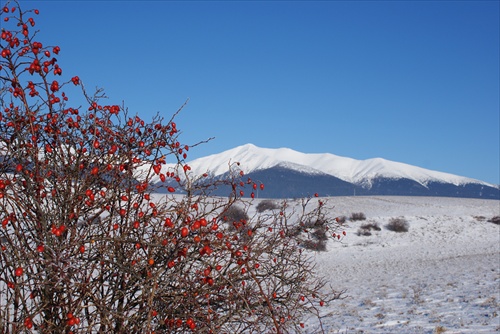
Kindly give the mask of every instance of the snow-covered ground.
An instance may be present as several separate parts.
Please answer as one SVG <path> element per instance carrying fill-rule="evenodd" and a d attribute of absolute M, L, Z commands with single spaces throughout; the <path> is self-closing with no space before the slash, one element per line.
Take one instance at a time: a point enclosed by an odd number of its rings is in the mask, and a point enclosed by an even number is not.
<path fill-rule="evenodd" d="M 320 273 L 328 278 L 334 288 L 347 291 L 347 298 L 336 301 L 323 311 L 323 327 L 327 333 L 487 333 L 500 332 L 500 226 L 486 221 L 500 214 L 500 201 L 455 198 L 407 197 L 335 197 L 329 199 L 329 204 L 335 206 L 331 216 L 349 216 L 356 211 L 366 214 L 366 221 L 346 221 L 345 228 L 347 235 L 342 242 L 332 242 L 328 244 L 328 251 L 313 254 Z M 405 217 L 409 224 L 409 232 L 398 233 L 387 230 L 385 226 L 391 218 Z M 357 232 L 360 226 L 368 223 L 378 223 L 382 231 L 372 231 L 372 236 L 358 236 Z M 319 323 L 311 318 L 306 327 L 307 332 L 315 333 Z"/>

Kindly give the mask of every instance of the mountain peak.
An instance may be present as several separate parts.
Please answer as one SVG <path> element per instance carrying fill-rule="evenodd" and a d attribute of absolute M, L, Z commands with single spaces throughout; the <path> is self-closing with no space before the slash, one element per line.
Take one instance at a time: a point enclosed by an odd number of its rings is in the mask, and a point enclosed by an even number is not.
<path fill-rule="evenodd" d="M 239 162 L 242 170 L 247 174 L 256 171 L 285 165 L 289 168 L 302 172 L 313 174 L 323 173 L 353 184 L 371 184 L 371 181 L 377 178 L 400 179 L 408 179 L 416 182 L 424 186 L 430 182 L 450 183 L 454 185 L 462 185 L 470 183 L 477 183 L 492 186 L 484 182 L 452 174 L 429 170 L 423 168 L 379 158 L 359 160 L 327 153 L 302 153 L 289 148 L 262 148 L 250 143 L 248 143 L 220 153 L 193 160 L 190 165 L 195 173 L 201 174 L 207 171 L 216 176 L 227 172 L 230 163 Z"/>

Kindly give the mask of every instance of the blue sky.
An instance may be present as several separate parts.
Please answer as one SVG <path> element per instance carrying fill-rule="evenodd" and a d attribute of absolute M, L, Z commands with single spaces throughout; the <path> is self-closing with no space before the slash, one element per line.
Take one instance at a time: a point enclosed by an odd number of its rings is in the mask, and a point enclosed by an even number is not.
<path fill-rule="evenodd" d="M 268 148 L 288 147 L 306 153 L 329 153 L 359 159 L 378 157 L 500 184 L 499 27 L 499 1 L 162 1 L 20 1 L 24 8 L 39 8 L 40 14 L 36 19 L 42 42 L 61 46 L 59 61 L 67 78 L 77 74 L 89 90 L 97 86 L 104 88 L 112 103 L 124 102 L 132 113 L 148 119 L 158 112 L 168 119 L 187 98 L 191 99 L 177 120 L 184 143 L 193 144 L 211 137 L 215 139 L 190 151 L 189 160 L 249 143 Z"/>

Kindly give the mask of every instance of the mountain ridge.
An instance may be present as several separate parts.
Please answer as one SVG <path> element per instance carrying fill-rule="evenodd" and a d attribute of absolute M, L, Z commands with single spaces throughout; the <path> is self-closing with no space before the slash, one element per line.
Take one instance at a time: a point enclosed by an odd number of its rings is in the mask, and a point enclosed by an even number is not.
<path fill-rule="evenodd" d="M 268 198 L 300 198 L 317 193 L 321 196 L 426 196 L 495 199 L 500 199 L 500 187 L 480 180 L 432 170 L 379 158 L 358 160 L 327 153 L 303 153 L 287 148 L 270 149 L 258 147 L 252 144 L 245 144 L 219 153 L 210 155 L 187 162 L 191 169 L 189 173 L 195 178 L 206 173 L 212 178 L 222 179 L 228 176 L 231 165 L 238 164 L 238 169 L 244 172 L 243 181 L 250 179 L 265 184 L 265 191 L 253 195 Z M 230 196 L 231 187 L 220 186 L 211 194 L 219 196 Z M 177 168 L 175 164 L 168 164 L 167 168 Z M 251 190 L 243 196 L 251 196 Z M 152 181 L 160 183 L 159 179 Z M 178 192 L 185 191 L 178 188 Z"/>
<path fill-rule="evenodd" d="M 293 169 L 312 174 L 324 173 L 356 185 L 369 185 L 373 179 L 380 178 L 399 179 L 403 178 L 413 180 L 426 187 L 428 183 L 435 182 L 450 183 L 457 186 L 473 183 L 493 187 L 497 186 L 483 181 L 453 174 L 437 171 L 380 158 L 361 160 L 338 156 L 330 153 L 303 153 L 287 148 L 268 149 L 258 147 L 252 144 L 245 144 L 222 152 L 193 160 L 189 164 L 195 174 L 201 174 L 208 171 L 213 175 L 217 176 L 222 175 L 228 171 L 228 163 L 233 162 L 239 162 L 241 168 L 246 174 L 277 166 L 289 166 Z"/>

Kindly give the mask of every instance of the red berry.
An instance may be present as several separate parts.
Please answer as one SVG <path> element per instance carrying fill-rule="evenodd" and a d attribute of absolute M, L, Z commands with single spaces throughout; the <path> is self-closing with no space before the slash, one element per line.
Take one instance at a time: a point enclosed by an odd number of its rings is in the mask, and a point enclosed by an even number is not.
<path fill-rule="evenodd" d="M 15 269 L 15 276 L 19 277 L 23 275 L 23 268 L 19 267 Z"/>
<path fill-rule="evenodd" d="M 29 317 L 25 319 L 24 324 L 28 329 L 30 329 L 34 326 L 33 325 L 31 318 L 29 318 Z"/>
<path fill-rule="evenodd" d="M 167 227 L 172 228 L 174 226 L 170 218 L 166 218 L 165 221 L 164 226 Z"/>
<path fill-rule="evenodd" d="M 191 227 L 191 228 L 193 231 L 198 229 L 202 226 L 201 225 L 199 221 L 195 221 Z"/>
<path fill-rule="evenodd" d="M 189 231 L 187 227 L 183 227 L 181 230 L 181 237 L 187 237 L 187 236 L 189 233 Z"/>

